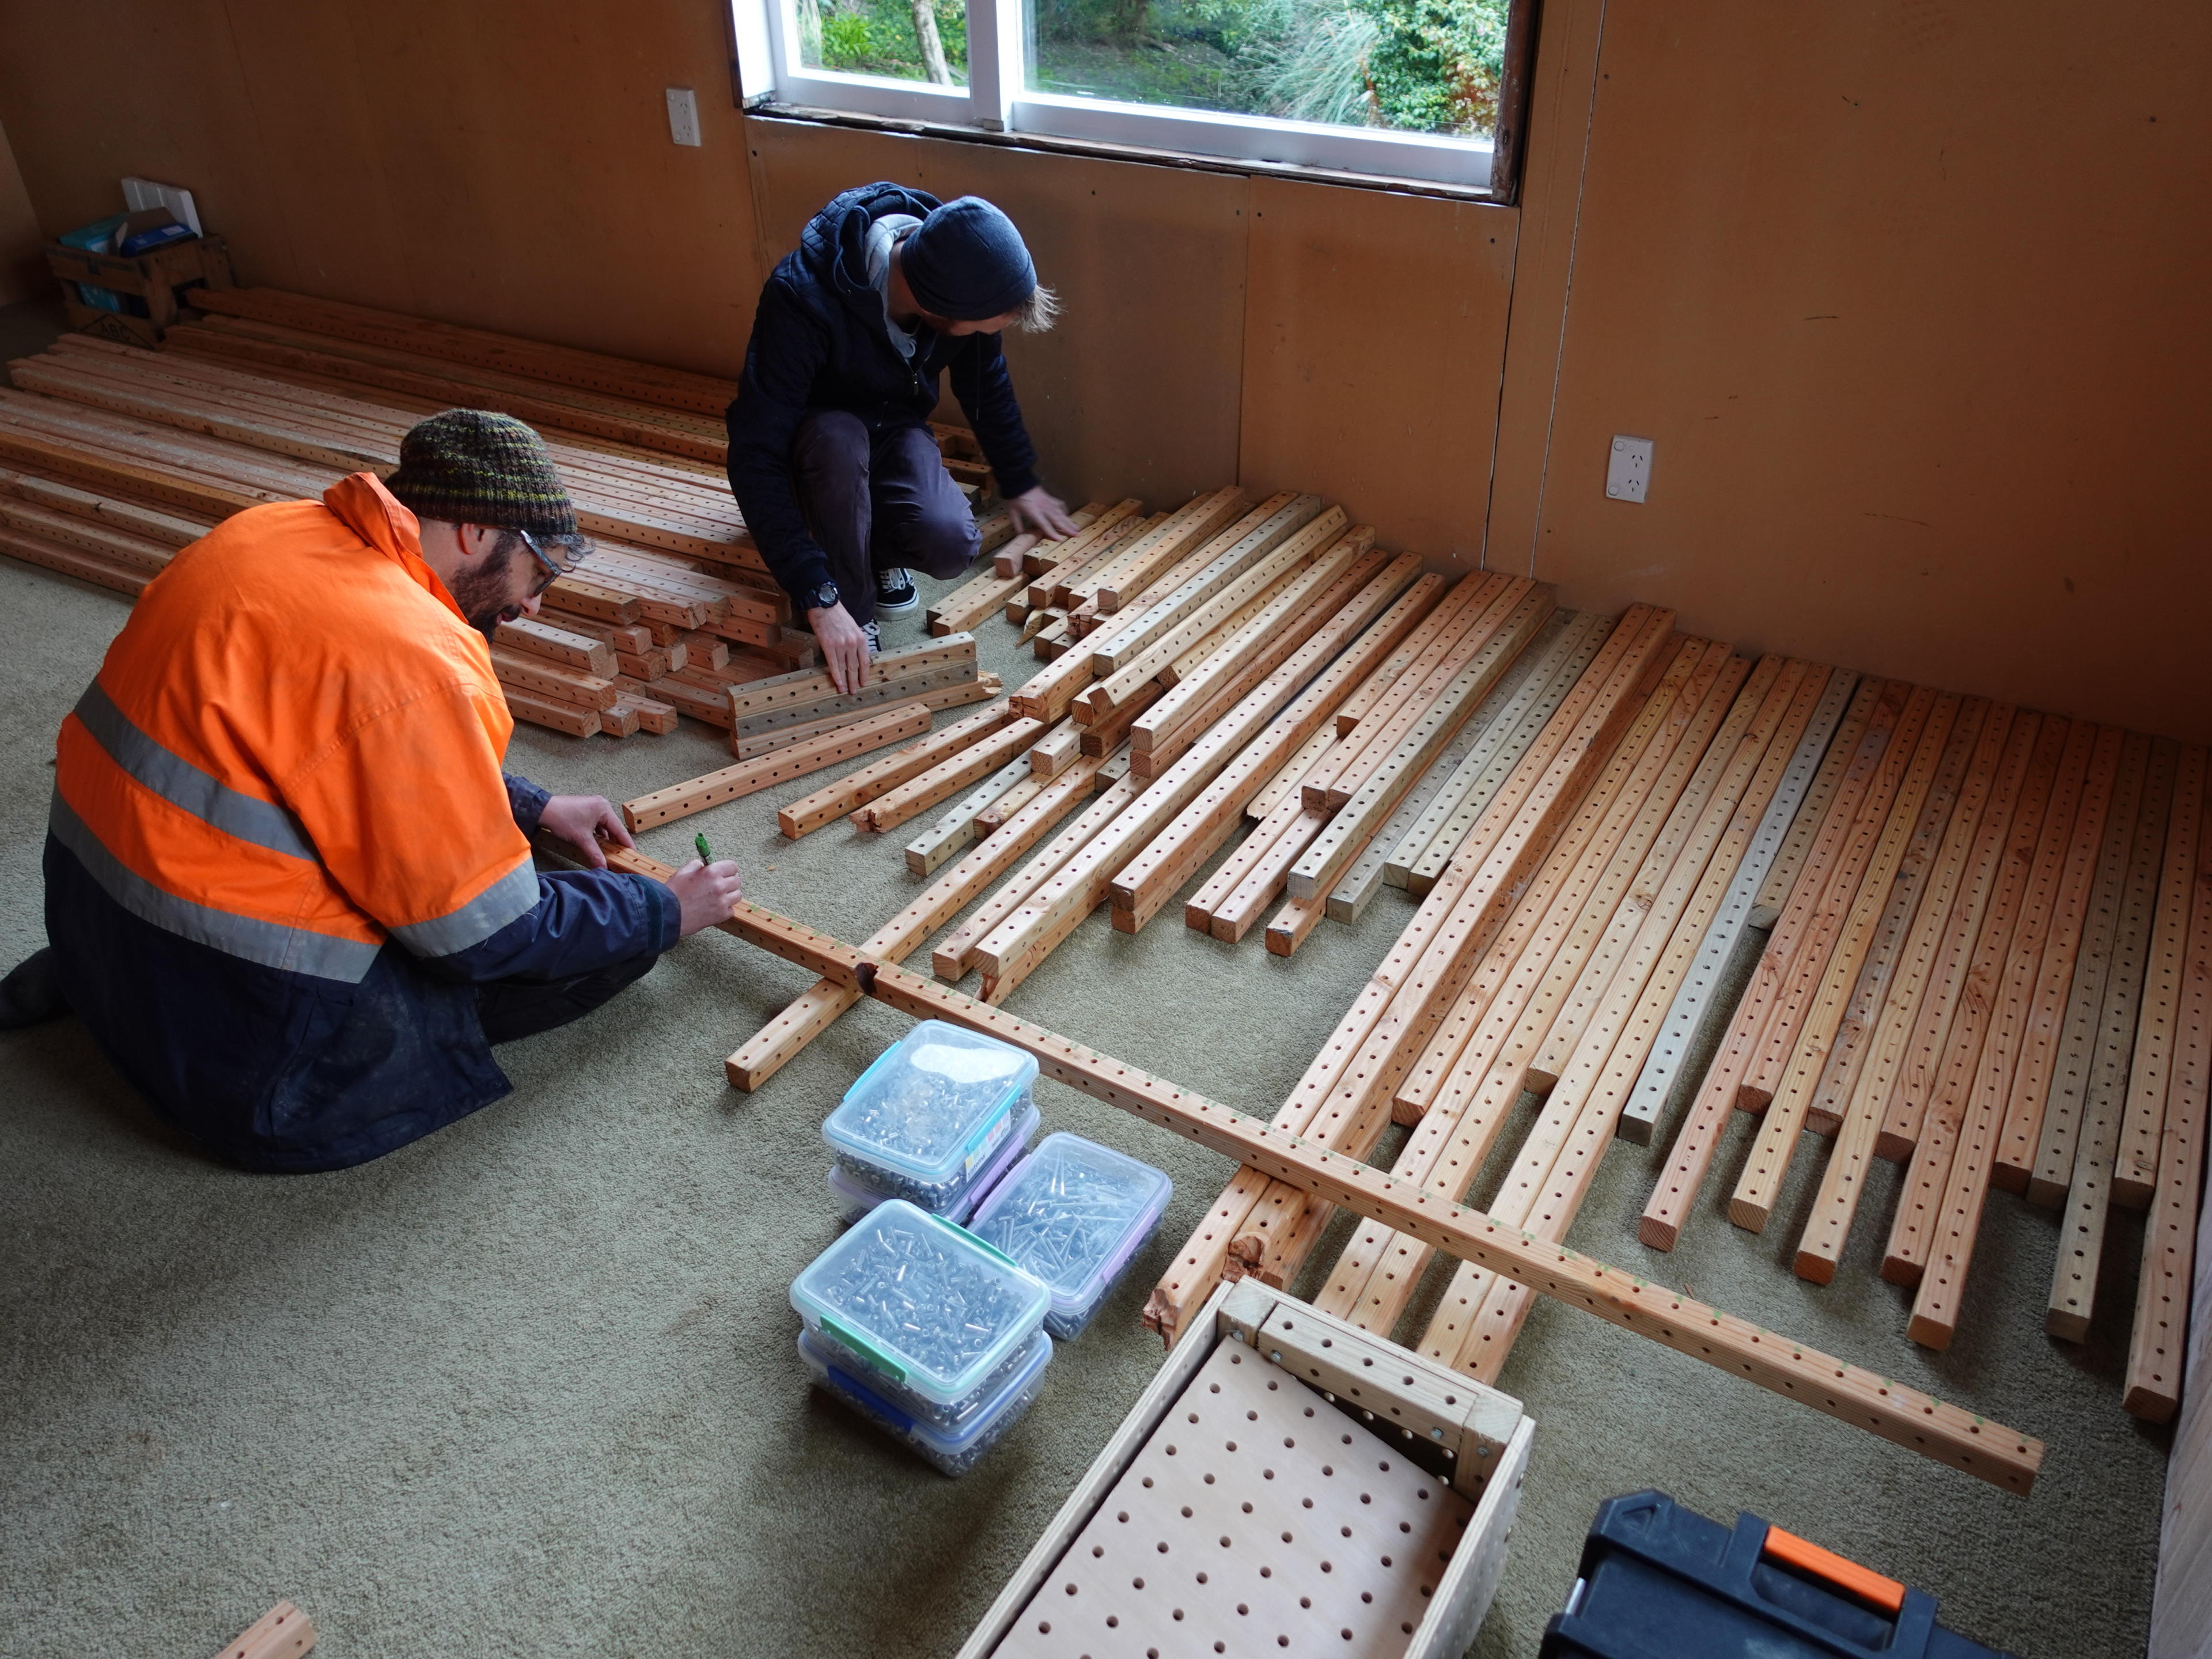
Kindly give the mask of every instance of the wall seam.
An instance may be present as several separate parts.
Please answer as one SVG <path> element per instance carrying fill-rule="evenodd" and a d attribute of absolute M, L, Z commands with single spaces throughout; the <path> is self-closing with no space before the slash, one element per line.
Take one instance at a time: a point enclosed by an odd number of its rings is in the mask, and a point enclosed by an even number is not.
<path fill-rule="evenodd" d="M 1528 574 L 1533 580 L 1536 574 L 1559 389 L 1561 379 L 1589 161 L 1600 82 L 1605 23 L 1609 0 L 1601 0 L 1583 145 L 1578 171 L 1576 204 L 1563 292 L 1554 371 L 1532 526 Z"/>

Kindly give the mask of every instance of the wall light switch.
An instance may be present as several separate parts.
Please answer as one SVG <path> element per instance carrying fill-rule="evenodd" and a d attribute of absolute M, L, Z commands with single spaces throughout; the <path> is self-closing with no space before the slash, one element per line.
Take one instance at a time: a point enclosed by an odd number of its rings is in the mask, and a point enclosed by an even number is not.
<path fill-rule="evenodd" d="M 702 142 L 695 92 L 690 88 L 670 88 L 665 90 L 672 141 L 679 146 L 699 147 Z"/>
<path fill-rule="evenodd" d="M 1617 434 L 1611 441 L 1607 477 L 1607 492 L 1608 498 L 1641 504 L 1646 500 L 1653 461 L 1654 441 Z"/>

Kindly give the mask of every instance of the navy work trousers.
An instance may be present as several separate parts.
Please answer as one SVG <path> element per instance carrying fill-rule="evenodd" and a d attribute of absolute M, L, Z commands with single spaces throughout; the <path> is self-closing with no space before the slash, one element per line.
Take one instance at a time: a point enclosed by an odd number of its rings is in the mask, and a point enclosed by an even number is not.
<path fill-rule="evenodd" d="M 817 410 L 806 416 L 797 430 L 793 448 L 793 472 L 809 528 L 826 553 L 846 611 L 862 626 L 874 617 L 875 570 L 902 567 L 943 580 L 960 574 L 980 550 L 978 533 L 969 503 L 942 465 L 939 450 L 929 428 L 921 423 L 891 425 L 872 433 L 861 417 L 843 410 Z"/>

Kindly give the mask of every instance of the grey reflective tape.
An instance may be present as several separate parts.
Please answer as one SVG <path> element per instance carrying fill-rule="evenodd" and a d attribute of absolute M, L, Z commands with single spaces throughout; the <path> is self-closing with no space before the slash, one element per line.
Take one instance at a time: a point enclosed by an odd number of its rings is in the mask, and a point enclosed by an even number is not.
<path fill-rule="evenodd" d="M 156 742 L 132 723 L 115 705 L 95 680 L 74 710 L 77 717 L 114 761 L 136 781 L 180 809 L 236 838 L 289 856 L 315 860 L 318 854 L 297 818 L 282 806 L 237 792 Z"/>
<path fill-rule="evenodd" d="M 451 956 L 480 943 L 535 908 L 539 897 L 539 881 L 534 865 L 526 853 L 518 865 L 471 900 L 447 915 L 417 923 L 392 926 L 390 931 L 416 954 L 426 957 Z"/>
<path fill-rule="evenodd" d="M 114 902 L 141 920 L 172 933 L 268 968 L 353 984 L 363 980 L 375 959 L 380 946 L 275 924 L 208 907 L 170 893 L 124 866 L 56 792 L 49 826 Z"/>

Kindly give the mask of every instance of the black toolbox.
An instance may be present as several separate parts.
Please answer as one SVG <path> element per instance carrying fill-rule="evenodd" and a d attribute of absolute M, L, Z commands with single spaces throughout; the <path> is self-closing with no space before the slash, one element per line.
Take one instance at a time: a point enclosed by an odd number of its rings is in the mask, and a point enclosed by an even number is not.
<path fill-rule="evenodd" d="M 1936 1600 L 1741 1513 L 1732 1528 L 1680 1506 L 1666 1494 L 1648 1491 L 1608 1500 L 1601 1506 L 1588 1536 L 1577 1582 L 1565 1610 L 1547 1625 L 1539 1659 L 2010 1659 L 1936 1623 Z"/>

